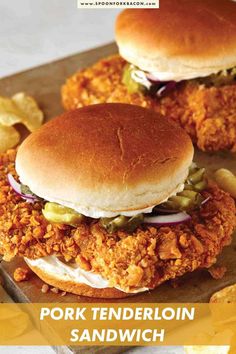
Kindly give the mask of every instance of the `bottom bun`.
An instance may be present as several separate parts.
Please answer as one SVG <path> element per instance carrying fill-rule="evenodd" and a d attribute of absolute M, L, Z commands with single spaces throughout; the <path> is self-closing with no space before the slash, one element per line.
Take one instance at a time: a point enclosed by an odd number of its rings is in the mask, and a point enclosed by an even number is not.
<path fill-rule="evenodd" d="M 75 282 L 68 280 L 59 279 L 55 277 L 51 274 L 49 274 L 38 267 L 30 265 L 27 261 L 27 264 L 34 273 L 41 279 L 46 283 L 61 290 L 78 295 L 91 297 L 98 298 L 122 298 L 131 296 L 136 294 L 126 293 L 115 288 L 105 288 L 101 289 L 97 288 L 93 288 L 85 284 Z"/>

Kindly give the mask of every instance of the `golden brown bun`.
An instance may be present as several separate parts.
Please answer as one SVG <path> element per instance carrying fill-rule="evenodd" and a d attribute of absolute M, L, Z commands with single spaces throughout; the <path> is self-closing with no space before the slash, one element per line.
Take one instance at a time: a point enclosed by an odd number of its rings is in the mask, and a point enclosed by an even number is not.
<path fill-rule="evenodd" d="M 34 266 L 32 266 L 28 261 L 27 264 L 36 275 L 46 283 L 61 290 L 78 295 L 99 298 L 122 298 L 134 295 L 136 294 L 130 294 L 126 293 L 114 288 L 105 288 L 103 289 L 93 288 L 85 284 L 79 284 L 75 282 L 63 279 L 59 279 L 41 269 L 41 268 Z"/>
<path fill-rule="evenodd" d="M 171 72 L 183 75 L 192 71 L 196 72 L 196 76 L 204 76 L 203 73 L 210 75 L 212 73 L 223 69 L 232 67 L 236 65 L 236 3 L 230 0 L 160 0 L 160 9 L 128 9 L 123 11 L 118 17 L 116 24 L 116 38 L 120 53 L 127 61 L 140 67 L 142 70 L 160 72 Z"/>
<path fill-rule="evenodd" d="M 169 196 L 186 179 L 193 156 L 193 147 L 190 139 L 184 130 L 165 118 L 152 111 L 137 106 L 113 103 L 90 106 L 67 112 L 61 116 L 49 122 L 28 137 L 19 148 L 16 159 L 16 169 L 22 183 L 28 185 L 33 192 L 46 200 L 53 201 L 76 208 L 80 206 L 86 208 L 83 213 L 87 216 L 94 209 L 113 211 L 134 210 L 152 206 L 158 204 Z"/>

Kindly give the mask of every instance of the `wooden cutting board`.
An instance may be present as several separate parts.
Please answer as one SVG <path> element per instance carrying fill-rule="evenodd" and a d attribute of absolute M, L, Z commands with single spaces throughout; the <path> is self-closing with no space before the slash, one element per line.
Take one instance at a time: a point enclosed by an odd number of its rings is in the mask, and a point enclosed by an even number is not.
<path fill-rule="evenodd" d="M 115 43 L 104 46 L 68 57 L 64 59 L 41 66 L 0 80 L 0 95 L 5 95 L 10 96 L 20 91 L 23 91 L 35 97 L 46 116 L 46 121 L 63 111 L 61 104 L 60 93 L 61 85 L 65 82 L 66 78 L 72 74 L 77 70 L 88 66 L 100 59 L 109 55 L 118 52 Z M 116 300 L 110 300 L 117 302 L 207 302 L 212 293 L 232 283 L 236 282 L 236 239 L 232 245 L 225 248 L 222 254 L 219 258 L 219 263 L 227 267 L 227 274 L 220 280 L 214 280 L 206 270 L 196 271 L 181 278 L 180 286 L 174 289 L 169 282 L 152 291 L 134 296 L 128 299 Z M 1 262 L 1 270 L 4 280 L 4 284 L 5 288 L 15 301 L 24 302 L 95 302 L 98 300 L 85 297 L 79 297 L 75 295 L 68 294 L 63 297 L 51 292 L 44 294 L 41 292 L 42 282 L 38 277 L 32 274 L 30 281 L 15 283 L 12 277 L 15 268 L 23 265 L 23 259 L 16 259 L 9 263 Z M 230 168 L 236 172 L 236 158 L 234 155 L 225 153 L 215 154 L 205 154 L 197 151 L 195 155 L 195 159 L 200 165 L 204 165 L 213 170 L 219 167 L 223 167 Z M 108 300 L 104 300 L 99 299 L 99 302 L 108 302 Z"/>

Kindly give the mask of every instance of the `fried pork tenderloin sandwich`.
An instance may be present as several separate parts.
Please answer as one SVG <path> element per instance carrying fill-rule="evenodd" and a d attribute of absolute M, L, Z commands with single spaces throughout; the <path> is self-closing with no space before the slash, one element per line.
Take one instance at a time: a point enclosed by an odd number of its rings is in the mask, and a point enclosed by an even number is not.
<path fill-rule="evenodd" d="M 73 75 L 62 88 L 62 100 L 65 108 L 70 109 L 90 104 L 106 102 L 120 102 L 134 104 L 153 109 L 174 120 L 182 126 L 190 135 L 194 143 L 201 149 L 206 151 L 229 150 L 236 151 L 236 2 L 229 0 L 161 0 L 159 9 L 128 9 L 120 13 L 116 22 L 116 39 L 120 55 L 113 56 L 102 60 L 92 66 Z"/>
<path fill-rule="evenodd" d="M 1 156 L 0 233 L 0 251 L 8 261 L 17 255 L 24 257 L 27 264 L 46 283 L 75 294 L 106 298 L 119 298 L 153 289 L 166 280 L 173 279 L 198 268 L 211 267 L 224 246 L 229 244 L 236 221 L 234 200 L 215 185 L 208 184 L 204 170 L 192 163 L 193 147 L 190 139 L 184 130 L 171 121 L 150 110 L 138 106 L 122 104 L 101 104 L 70 111 L 50 121 L 28 137 L 18 149 L 14 170 L 11 152 Z"/>

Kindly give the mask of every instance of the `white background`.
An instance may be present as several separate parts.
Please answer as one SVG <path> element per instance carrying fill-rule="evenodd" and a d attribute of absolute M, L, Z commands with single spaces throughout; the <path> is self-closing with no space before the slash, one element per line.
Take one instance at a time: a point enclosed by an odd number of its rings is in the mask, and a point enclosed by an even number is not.
<path fill-rule="evenodd" d="M 77 9 L 76 4 L 76 0 L 0 0 L 0 78 L 38 65 L 50 61 L 109 42 L 114 40 L 114 21 L 119 10 L 85 10 Z M 55 353 L 50 347 L 0 347 L 0 354 L 44 354 Z M 180 348 L 151 348 L 150 347 L 136 349 L 129 352 L 131 354 L 152 354 L 156 353 L 167 354 L 178 354 L 183 352 Z"/>
<path fill-rule="evenodd" d="M 77 9 L 76 0 L 0 0 L 0 46 L 1 50 L 0 61 L 0 77 L 5 76 L 56 59 L 93 47 L 112 41 L 114 38 L 114 20 L 119 10 L 104 10 L 100 9 L 96 10 L 85 10 Z"/>

